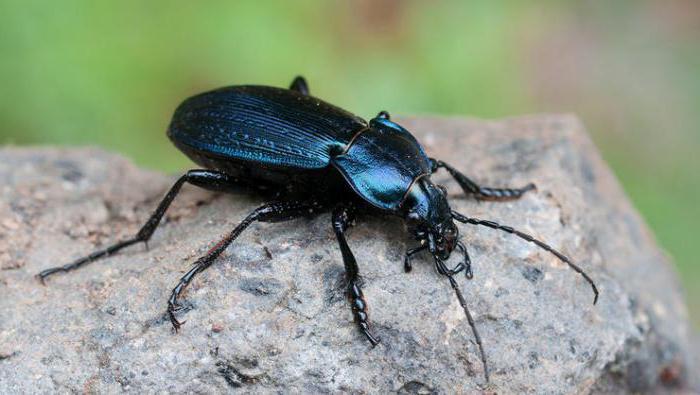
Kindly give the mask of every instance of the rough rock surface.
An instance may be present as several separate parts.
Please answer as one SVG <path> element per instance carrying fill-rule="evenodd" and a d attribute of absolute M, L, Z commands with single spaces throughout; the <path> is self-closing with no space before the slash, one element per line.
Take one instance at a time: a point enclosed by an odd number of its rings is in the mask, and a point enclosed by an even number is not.
<path fill-rule="evenodd" d="M 510 235 L 485 228 L 460 225 L 475 264 L 473 281 L 458 277 L 482 336 L 492 374 L 491 385 L 483 384 L 482 367 L 472 334 L 446 279 L 437 275 L 426 256 L 415 261 L 413 273 L 403 273 L 402 253 L 413 244 L 400 219 L 360 217 L 348 236 L 363 273 L 371 321 L 383 342 L 373 350 L 356 328 L 343 293 L 343 266 L 327 214 L 291 222 L 253 225 L 210 269 L 196 279 L 184 295 L 187 322 L 176 336 L 164 314 L 170 290 L 195 259 L 262 201 L 256 196 L 209 193 L 187 185 L 151 241 L 149 250 L 140 244 L 68 275 L 52 276 L 44 287 L 33 277 L 40 270 L 64 263 L 136 232 L 175 178 L 138 169 L 122 157 L 95 149 L 7 148 L 0 150 L 0 393 L 51 392 L 224 392 L 235 388 L 248 392 L 452 393 L 483 390 L 504 393 L 572 393 L 634 391 L 675 391 L 689 388 L 692 372 L 686 312 L 673 269 L 634 210 L 575 118 L 567 116 L 537 116 L 497 121 L 478 121 L 453 118 L 407 119 L 402 123 L 416 134 L 431 155 L 442 158 L 488 186 L 521 186 L 533 180 L 539 189 L 512 203 L 480 202 L 463 198 L 455 183 L 442 171 L 434 177 L 451 190 L 453 208 L 468 215 L 500 221 L 538 236 L 575 258 L 593 277 L 602 291 L 598 305 L 593 307 L 591 290 L 583 279 L 547 253 Z"/>

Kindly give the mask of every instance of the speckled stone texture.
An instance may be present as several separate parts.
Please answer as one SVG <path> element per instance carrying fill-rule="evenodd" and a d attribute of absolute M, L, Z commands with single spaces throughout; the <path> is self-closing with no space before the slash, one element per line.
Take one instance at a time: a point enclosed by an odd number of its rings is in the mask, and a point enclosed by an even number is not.
<path fill-rule="evenodd" d="M 147 248 L 140 244 L 69 275 L 54 275 L 44 287 L 33 277 L 39 270 L 62 264 L 136 232 L 177 175 L 168 176 L 136 168 L 120 156 L 95 149 L 3 148 L 0 156 L 0 393 L 56 392 L 117 393 L 220 393 L 235 390 L 259 393 L 355 392 L 360 393 L 459 393 L 481 391 L 504 393 L 674 392 L 694 389 L 686 312 L 673 268 L 601 159 L 578 121 L 571 116 L 535 116 L 497 121 L 480 121 L 457 118 L 403 119 L 402 124 L 415 133 L 430 154 L 445 160 L 487 186 L 521 186 L 533 181 L 539 189 L 513 202 L 478 202 L 466 198 L 443 170 L 433 177 L 450 190 L 452 208 L 468 215 L 498 221 L 534 234 L 573 257 L 595 280 L 602 291 L 598 305 L 593 307 L 591 290 L 583 279 L 547 253 L 508 234 L 481 227 L 459 225 L 474 262 L 474 280 L 458 277 L 483 339 L 492 374 L 492 384 L 484 386 L 482 366 L 471 331 L 447 280 L 437 274 L 426 255 L 415 260 L 413 273 L 403 273 L 402 253 L 414 244 L 399 218 L 360 217 L 347 236 L 361 266 L 371 319 L 382 343 L 373 349 L 357 329 L 343 293 L 343 263 L 332 232 L 329 213 L 285 223 L 254 224 L 184 294 L 186 325 L 175 335 L 164 313 L 170 291 L 193 261 L 262 201 L 258 196 L 211 193 L 186 185 Z"/>

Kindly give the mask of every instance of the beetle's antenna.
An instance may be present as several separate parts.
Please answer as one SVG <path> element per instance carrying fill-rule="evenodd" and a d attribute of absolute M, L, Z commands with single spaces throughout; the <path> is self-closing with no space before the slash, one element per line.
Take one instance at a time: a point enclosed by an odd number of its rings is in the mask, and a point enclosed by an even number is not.
<path fill-rule="evenodd" d="M 472 316 L 467 306 L 466 301 L 456 281 L 453 276 L 447 268 L 442 260 L 434 256 L 438 272 L 446 276 L 450 282 L 451 286 L 453 289 L 466 316 L 472 331 L 480 353 L 481 359 L 484 369 L 484 375 L 486 383 L 489 383 L 489 372 L 484 350 L 480 335 L 479 334 Z"/>
<path fill-rule="evenodd" d="M 520 238 L 533 243 L 545 250 L 550 252 L 576 272 L 580 274 L 590 285 L 594 294 L 594 299 L 593 304 L 597 303 L 599 292 L 595 284 L 588 274 L 587 274 L 577 265 L 572 262 L 568 257 L 547 244 L 527 234 L 508 226 L 505 226 L 493 221 L 484 220 L 475 218 L 467 217 L 455 211 L 452 211 L 452 217 L 456 220 L 465 224 L 480 225 L 495 229 L 504 231 L 515 235 Z"/>

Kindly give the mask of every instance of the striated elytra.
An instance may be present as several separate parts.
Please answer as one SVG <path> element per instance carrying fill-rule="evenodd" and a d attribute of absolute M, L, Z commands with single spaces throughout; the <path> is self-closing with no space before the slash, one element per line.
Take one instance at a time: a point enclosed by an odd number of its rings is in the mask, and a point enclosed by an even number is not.
<path fill-rule="evenodd" d="M 256 209 L 197 260 L 174 288 L 168 301 L 167 312 L 175 331 L 184 324 L 175 317 L 181 308 L 178 302 L 180 294 L 196 275 L 207 269 L 224 250 L 250 225 L 256 221 L 277 222 L 329 211 L 346 270 L 348 296 L 353 314 L 359 328 L 374 347 L 380 342 L 371 329 L 360 281 L 359 267 L 344 235 L 358 213 L 375 213 L 401 216 L 419 244 L 405 253 L 404 267 L 407 272 L 411 270 L 411 256 L 426 250 L 431 254 L 437 272 L 448 279 L 465 313 L 479 348 L 486 381 L 490 379 L 484 349 L 465 300 L 453 276 L 461 272 L 472 278 L 471 262 L 466 246 L 461 242 L 455 221 L 505 231 L 549 251 L 582 276 L 592 287 L 596 303 L 598 291 L 592 279 L 566 256 L 545 243 L 511 227 L 463 215 L 450 209 L 445 188 L 432 182 L 431 174 L 442 168 L 447 170 L 464 191 L 478 199 L 505 200 L 518 198 L 535 187 L 533 183 L 521 188 L 494 188 L 480 186 L 447 163 L 428 157 L 421 146 L 407 130 L 392 121 L 385 110 L 368 122 L 359 117 L 310 95 L 306 81 L 298 76 L 287 89 L 264 86 L 236 86 L 222 88 L 187 98 L 176 110 L 167 133 L 172 142 L 202 168 L 189 171 L 178 179 L 137 234 L 63 266 L 47 269 L 37 275 L 42 282 L 53 273 L 70 271 L 136 243 L 148 241 L 168 208 L 185 182 L 210 190 L 229 191 L 243 187 L 257 191 L 269 198 L 269 202 Z M 461 254 L 462 260 L 451 269 L 445 263 L 456 248 Z"/>

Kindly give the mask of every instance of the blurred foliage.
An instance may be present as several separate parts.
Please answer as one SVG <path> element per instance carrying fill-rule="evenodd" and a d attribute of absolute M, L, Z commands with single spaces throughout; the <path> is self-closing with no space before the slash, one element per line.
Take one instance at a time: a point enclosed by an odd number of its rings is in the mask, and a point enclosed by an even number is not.
<path fill-rule="evenodd" d="M 687 290 L 695 323 L 700 323 L 700 273 L 692 247 L 699 237 L 695 227 L 700 221 L 700 110 L 700 3 L 690 0 L 651 0 L 606 2 L 378 1 L 194 1 L 28 1 L 0 0 L 0 144 L 94 144 L 132 156 L 137 163 L 166 171 L 184 168 L 188 162 L 169 143 L 163 134 L 173 108 L 187 95 L 223 85 L 253 83 L 286 86 L 295 74 L 305 74 L 315 95 L 367 117 L 384 108 L 395 114 L 456 114 L 492 118 L 531 112 L 572 112 L 579 115 L 665 248 L 675 257 Z"/>

